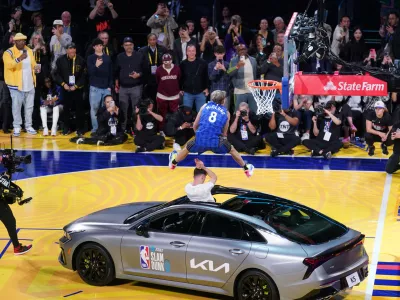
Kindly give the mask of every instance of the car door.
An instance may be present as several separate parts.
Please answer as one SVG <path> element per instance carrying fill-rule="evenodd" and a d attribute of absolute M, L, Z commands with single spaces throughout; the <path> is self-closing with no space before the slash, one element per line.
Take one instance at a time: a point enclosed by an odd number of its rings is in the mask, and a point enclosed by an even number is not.
<path fill-rule="evenodd" d="M 220 214 L 214 213 L 205 213 L 201 219 L 198 234 L 194 234 L 188 245 L 186 256 L 187 278 L 189 283 L 217 287 L 222 287 L 242 263 L 248 255 L 252 245 L 250 241 L 243 239 L 244 233 L 243 225 L 240 220 Z"/>
<path fill-rule="evenodd" d="M 137 230 L 137 226 L 135 226 L 123 237 L 121 247 L 121 255 L 123 267 L 126 274 L 181 282 L 186 282 L 186 267 L 184 261 L 187 247 L 191 238 L 189 230 L 197 214 L 195 210 L 174 210 L 148 219 L 140 223 L 145 224 L 147 231 L 147 235 L 138 235 Z"/>

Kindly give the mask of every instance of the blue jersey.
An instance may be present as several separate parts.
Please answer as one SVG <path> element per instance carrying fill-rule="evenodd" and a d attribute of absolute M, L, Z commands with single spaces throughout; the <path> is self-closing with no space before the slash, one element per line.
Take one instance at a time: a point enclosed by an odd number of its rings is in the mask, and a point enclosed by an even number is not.
<path fill-rule="evenodd" d="M 226 123 L 228 119 L 228 113 L 227 109 L 223 106 L 210 101 L 206 105 L 202 110 L 200 118 L 199 127 L 196 133 L 196 143 L 203 145 L 214 145 L 218 144 L 224 128 Z"/>

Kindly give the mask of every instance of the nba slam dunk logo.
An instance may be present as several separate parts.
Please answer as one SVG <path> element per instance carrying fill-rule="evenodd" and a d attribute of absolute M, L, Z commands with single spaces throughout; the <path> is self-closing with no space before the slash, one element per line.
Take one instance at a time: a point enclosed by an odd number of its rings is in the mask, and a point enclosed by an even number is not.
<path fill-rule="evenodd" d="M 141 245 L 140 248 L 140 264 L 142 269 L 165 272 L 170 272 L 170 268 L 171 268 L 169 260 L 164 258 L 164 249 L 158 248 L 152 246 L 152 247 Z"/>
<path fill-rule="evenodd" d="M 149 247 L 147 246 L 140 246 L 140 263 L 142 268 L 145 269 L 150 269 L 149 249 Z"/>

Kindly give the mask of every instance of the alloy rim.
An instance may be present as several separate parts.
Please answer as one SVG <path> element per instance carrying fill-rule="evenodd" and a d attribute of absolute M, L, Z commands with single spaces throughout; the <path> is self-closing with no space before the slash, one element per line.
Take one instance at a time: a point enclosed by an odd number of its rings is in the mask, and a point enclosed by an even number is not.
<path fill-rule="evenodd" d="M 92 282 L 98 283 L 104 280 L 107 275 L 107 265 L 106 258 L 101 252 L 96 249 L 86 249 L 82 254 L 79 261 L 79 272 L 82 277 Z"/>
<path fill-rule="evenodd" d="M 265 278 L 261 276 L 248 276 L 243 279 L 241 286 L 241 290 L 240 295 L 241 295 L 241 299 L 246 300 L 268 300 L 272 299 L 272 293 L 269 285 Z"/>

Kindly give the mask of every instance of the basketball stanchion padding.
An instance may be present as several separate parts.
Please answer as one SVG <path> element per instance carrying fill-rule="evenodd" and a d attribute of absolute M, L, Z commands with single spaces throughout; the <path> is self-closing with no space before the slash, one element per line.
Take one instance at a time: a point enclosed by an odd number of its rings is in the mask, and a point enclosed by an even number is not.
<path fill-rule="evenodd" d="M 256 115 L 262 115 L 268 113 L 273 113 L 272 103 L 275 98 L 276 92 L 279 88 L 281 95 L 282 93 L 282 85 L 280 82 L 271 80 L 253 80 L 248 83 L 248 87 L 253 95 L 258 107 Z"/>

